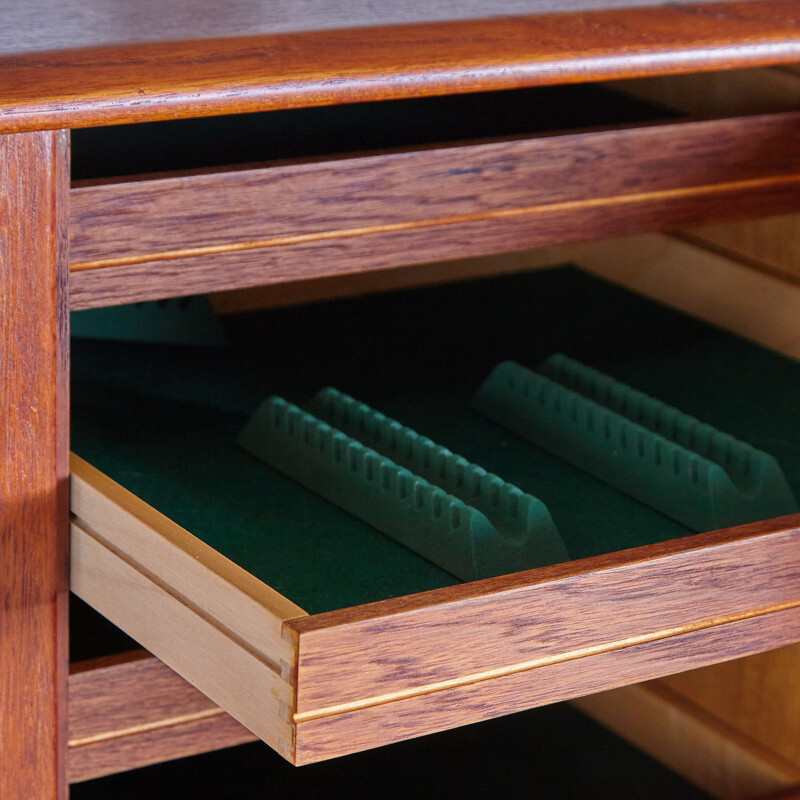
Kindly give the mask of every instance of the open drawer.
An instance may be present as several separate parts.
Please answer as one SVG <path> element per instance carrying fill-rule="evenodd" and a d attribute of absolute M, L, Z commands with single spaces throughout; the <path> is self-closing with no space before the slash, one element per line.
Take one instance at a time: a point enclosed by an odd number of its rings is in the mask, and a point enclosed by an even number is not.
<path fill-rule="evenodd" d="M 73 353 L 73 448 L 78 454 L 72 465 L 72 589 L 294 763 L 302 764 L 787 644 L 800 639 L 800 515 L 698 534 L 485 420 L 468 408 L 469 399 L 494 364 L 508 357 L 532 366 L 559 349 L 775 455 L 796 494 L 800 485 L 800 369 L 795 363 L 569 268 L 243 316 L 228 320 L 228 349 L 76 341 Z M 545 500 L 574 561 L 464 584 L 236 448 L 235 437 L 251 411 L 270 393 L 300 402 L 329 383 L 354 395 Z"/>

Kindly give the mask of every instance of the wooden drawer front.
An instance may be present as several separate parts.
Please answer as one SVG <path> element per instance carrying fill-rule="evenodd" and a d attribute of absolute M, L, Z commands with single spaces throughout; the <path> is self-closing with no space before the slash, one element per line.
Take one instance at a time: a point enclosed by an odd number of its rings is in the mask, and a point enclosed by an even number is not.
<path fill-rule="evenodd" d="M 260 284 L 517 249 L 602 236 L 797 209 L 800 153 L 790 145 L 800 137 L 800 113 L 664 124 L 399 152 L 226 172 L 77 186 L 71 195 L 71 304 L 73 309 Z"/>
<path fill-rule="evenodd" d="M 773 647 L 800 638 L 800 516 L 756 524 L 354 608 L 310 616 L 239 569 L 76 457 L 72 481 L 73 535 L 72 586 L 76 594 L 98 609 L 294 763 L 306 763 Z"/>
<path fill-rule="evenodd" d="M 296 708 L 303 717 L 324 716 L 333 709 L 357 707 L 497 677 L 709 628 L 800 604 L 800 588 L 792 598 L 785 591 L 800 573 L 799 516 L 792 517 L 679 540 L 427 593 L 402 602 L 387 601 L 353 610 L 316 615 L 287 624 L 300 638 L 298 670 L 301 676 Z"/>

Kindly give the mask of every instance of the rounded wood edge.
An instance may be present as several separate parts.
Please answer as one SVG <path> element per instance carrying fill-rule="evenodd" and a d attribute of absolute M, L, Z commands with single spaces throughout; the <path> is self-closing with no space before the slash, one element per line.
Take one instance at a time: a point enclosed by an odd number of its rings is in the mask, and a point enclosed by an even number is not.
<path fill-rule="evenodd" d="M 786 64 L 800 60 L 800 26 L 792 0 L 751 0 L 739 2 L 619 9 L 232 38 L 113 46 L 0 57 L 4 89 L 0 103 L 0 134 L 63 127 L 72 128 L 382 100 L 748 67 Z"/>

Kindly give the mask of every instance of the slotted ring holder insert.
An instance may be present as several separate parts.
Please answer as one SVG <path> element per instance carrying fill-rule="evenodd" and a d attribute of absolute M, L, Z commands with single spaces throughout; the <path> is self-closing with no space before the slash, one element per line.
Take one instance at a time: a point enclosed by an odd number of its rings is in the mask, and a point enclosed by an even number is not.
<path fill-rule="evenodd" d="M 278 397 L 268 398 L 258 409 L 237 438 L 240 445 L 275 468 L 466 582 L 564 561 L 570 558 L 545 505 L 538 499 L 384 415 L 333 389 L 325 389 L 312 399 L 308 412 Z"/>
<path fill-rule="evenodd" d="M 797 503 L 775 458 L 666 404 L 564 356 L 554 354 L 536 372 L 509 361 L 498 364 L 475 395 L 473 407 L 497 423 L 697 531 L 713 530 L 797 512 Z"/>

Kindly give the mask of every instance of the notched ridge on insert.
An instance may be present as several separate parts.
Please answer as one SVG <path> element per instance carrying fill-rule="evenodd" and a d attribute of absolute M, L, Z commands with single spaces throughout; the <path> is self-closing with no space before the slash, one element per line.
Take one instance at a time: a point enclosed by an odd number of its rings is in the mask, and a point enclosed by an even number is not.
<path fill-rule="evenodd" d="M 473 406 L 490 419 L 697 531 L 717 529 L 796 512 L 799 507 L 776 459 L 744 442 L 604 374 L 561 355 L 553 355 L 534 371 L 509 361 L 496 366 L 473 399 Z"/>

